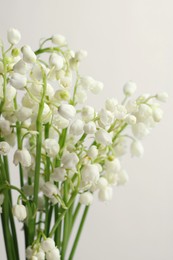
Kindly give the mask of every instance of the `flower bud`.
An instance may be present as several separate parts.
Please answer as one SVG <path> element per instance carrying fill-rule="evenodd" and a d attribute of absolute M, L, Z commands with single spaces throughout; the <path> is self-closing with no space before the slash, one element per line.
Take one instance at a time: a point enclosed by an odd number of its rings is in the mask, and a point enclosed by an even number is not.
<path fill-rule="evenodd" d="M 62 35 L 56 34 L 54 35 L 53 35 L 51 39 L 52 39 L 52 43 L 58 45 L 60 45 L 61 46 L 66 44 L 66 38 Z"/>
<path fill-rule="evenodd" d="M 98 156 L 98 150 L 96 146 L 92 145 L 89 149 L 87 153 L 89 157 L 93 160 L 97 158 L 96 157 Z"/>
<path fill-rule="evenodd" d="M 137 86 L 135 82 L 131 81 L 130 81 L 126 83 L 123 88 L 124 93 L 126 96 L 130 96 L 134 94 L 137 88 Z"/>
<path fill-rule="evenodd" d="M 66 119 L 69 120 L 74 118 L 76 114 L 76 111 L 74 106 L 67 104 L 61 104 L 59 108 L 59 114 Z"/>
<path fill-rule="evenodd" d="M 13 48 L 11 52 L 11 54 L 14 58 L 20 55 L 20 49 L 16 48 Z"/>
<path fill-rule="evenodd" d="M 61 167 L 58 167 L 54 169 L 54 171 L 51 176 L 52 179 L 57 182 L 62 181 L 66 180 L 65 179 L 66 171 L 65 169 Z"/>
<path fill-rule="evenodd" d="M 158 93 L 156 96 L 157 100 L 161 101 L 162 102 L 166 102 L 168 98 L 168 94 L 165 92 L 160 92 L 162 93 Z"/>
<path fill-rule="evenodd" d="M 163 110 L 159 108 L 153 108 L 153 114 L 152 115 L 155 122 L 160 122 L 163 116 Z"/>
<path fill-rule="evenodd" d="M 79 202 L 82 204 L 87 206 L 92 204 L 93 200 L 93 196 L 91 192 L 85 192 L 81 194 L 79 198 Z"/>
<path fill-rule="evenodd" d="M 70 127 L 70 134 L 74 135 L 78 135 L 77 136 L 82 134 L 83 132 L 83 128 L 84 124 L 82 120 L 78 119 L 76 119 L 72 124 Z"/>
<path fill-rule="evenodd" d="M 142 157 L 143 153 L 144 153 L 144 149 L 141 142 L 139 141 L 133 141 L 130 148 L 131 152 L 131 155 L 137 157 Z"/>
<path fill-rule="evenodd" d="M 75 58 L 77 61 L 81 61 L 85 58 L 87 57 L 87 51 L 85 50 L 81 50 L 75 53 Z"/>
<path fill-rule="evenodd" d="M 114 112 L 117 104 L 118 104 L 118 103 L 117 99 L 113 98 L 110 98 L 106 100 L 105 105 L 106 110 L 111 111 L 109 112 Z"/>
<path fill-rule="evenodd" d="M 139 139 L 141 139 L 147 135 L 148 135 L 150 131 L 149 130 L 145 124 L 141 122 L 138 123 L 132 126 L 132 131 L 135 137 Z"/>
<path fill-rule="evenodd" d="M 13 67 L 13 71 L 20 74 L 25 75 L 27 70 L 27 65 L 22 59 L 18 61 Z"/>
<path fill-rule="evenodd" d="M 0 141 L 0 155 L 7 155 L 9 153 L 10 149 L 10 145 L 6 142 L 2 141 L 1 143 Z"/>
<path fill-rule="evenodd" d="M 49 139 L 45 139 L 44 141 L 44 145 L 46 152 L 49 157 L 54 158 L 58 155 L 59 149 L 59 145 L 57 141 L 58 140 L 47 138 Z"/>
<path fill-rule="evenodd" d="M 32 109 L 25 107 L 22 106 L 18 111 L 17 110 L 15 114 L 17 118 L 17 120 L 22 122 L 26 120 L 31 117 L 32 113 Z"/>
<path fill-rule="evenodd" d="M 49 181 L 47 182 L 45 182 L 45 183 L 41 188 L 42 191 L 46 197 L 50 198 L 54 197 L 52 196 L 58 194 L 58 188 L 55 186 L 57 185 L 55 185 Z"/>
<path fill-rule="evenodd" d="M 23 205 L 15 205 L 14 207 L 13 205 L 12 211 L 13 215 L 20 221 L 24 221 L 25 220 L 27 216 L 26 207 Z"/>
<path fill-rule="evenodd" d="M 75 154 L 77 153 L 67 153 L 63 155 L 61 161 L 63 165 L 64 168 L 67 169 L 75 170 L 76 168 L 76 166 L 79 161 L 79 159 L 77 155 Z"/>
<path fill-rule="evenodd" d="M 21 50 L 23 54 L 23 60 L 27 63 L 32 63 L 36 62 L 36 58 L 37 59 L 35 54 L 32 50 L 30 46 L 26 45 L 24 46 L 23 46 Z"/>
<path fill-rule="evenodd" d="M 136 117 L 134 115 L 130 115 L 130 114 L 125 117 L 125 122 L 130 125 L 132 125 L 136 124 Z"/>
<path fill-rule="evenodd" d="M 59 249 L 55 247 L 53 250 L 47 252 L 46 255 L 46 259 L 49 260 L 60 260 L 60 254 Z"/>
<path fill-rule="evenodd" d="M 13 45 L 16 44 L 18 44 L 21 38 L 21 34 L 20 33 L 17 29 L 13 28 L 10 28 L 7 33 L 7 38 L 9 43 Z"/>
<path fill-rule="evenodd" d="M 86 107 L 83 107 L 81 112 L 83 120 L 86 122 L 88 122 L 94 119 L 95 112 L 93 107 L 89 106 L 84 106 Z"/>
<path fill-rule="evenodd" d="M 96 142 L 105 146 L 110 145 L 112 143 L 112 139 L 111 134 L 107 132 L 107 131 L 103 129 L 99 129 L 96 133 L 95 136 Z"/>
<path fill-rule="evenodd" d="M 84 126 L 84 132 L 87 134 L 94 134 L 96 131 L 96 126 L 94 122 L 93 121 L 86 123 Z"/>
<path fill-rule="evenodd" d="M 61 70 L 63 68 L 64 62 L 64 61 L 63 57 L 58 54 L 54 53 L 50 55 L 49 62 L 51 67 L 55 67 L 57 70 Z"/>
<path fill-rule="evenodd" d="M 89 165 L 84 165 L 84 166 L 81 171 L 82 181 L 83 179 L 84 183 L 89 184 L 93 184 L 97 182 L 99 178 L 99 170 L 97 165 L 93 164 L 92 165 L 88 164 Z"/>
<path fill-rule="evenodd" d="M 27 82 L 27 78 L 24 76 L 18 73 L 14 73 L 11 78 L 10 80 L 10 84 L 15 88 L 20 90 L 21 89 L 22 89 L 26 86 Z"/>
<path fill-rule="evenodd" d="M 27 167 L 31 166 L 32 160 L 31 161 L 31 156 L 28 150 L 27 149 L 23 149 L 21 150 L 16 150 L 14 154 L 13 161 L 14 164 L 17 165 L 18 165 L 20 162 L 23 167 Z"/>
<path fill-rule="evenodd" d="M 49 251 L 53 250 L 55 247 L 55 243 L 53 239 L 48 237 L 49 238 L 47 238 L 41 242 L 41 247 L 43 251 L 47 253 Z"/>
<path fill-rule="evenodd" d="M 100 189 L 98 194 L 99 200 L 104 201 L 110 201 L 111 200 L 113 195 L 113 191 L 111 187 L 107 186 L 109 187 L 103 188 L 105 189 Z"/>

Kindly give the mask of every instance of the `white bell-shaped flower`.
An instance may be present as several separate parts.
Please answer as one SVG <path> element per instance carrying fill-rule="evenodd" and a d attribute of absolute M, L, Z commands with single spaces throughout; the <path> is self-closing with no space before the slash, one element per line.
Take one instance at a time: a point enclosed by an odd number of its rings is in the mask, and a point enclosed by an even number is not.
<path fill-rule="evenodd" d="M 77 51 L 75 54 L 75 59 L 78 61 L 82 61 L 83 59 L 87 57 L 87 51 L 85 50 L 79 50 L 81 51 Z"/>
<path fill-rule="evenodd" d="M 97 158 L 98 154 L 98 150 L 96 146 L 92 145 L 88 150 L 87 153 L 89 157 L 93 160 Z"/>
<path fill-rule="evenodd" d="M 17 118 L 17 120 L 22 122 L 26 120 L 31 117 L 32 113 L 32 109 L 22 106 L 18 111 L 16 111 L 15 115 Z"/>
<path fill-rule="evenodd" d="M 100 144 L 104 145 L 105 146 L 110 145 L 112 142 L 112 138 L 111 134 L 107 132 L 107 131 L 103 129 L 100 129 L 96 132 L 95 137 L 96 141 Z"/>
<path fill-rule="evenodd" d="M 85 166 L 81 169 L 81 173 L 82 179 L 84 182 L 84 183 L 89 184 L 93 184 L 97 182 L 99 178 L 99 170 L 97 165 L 93 164 L 86 164 L 88 165 L 83 165 Z"/>
<path fill-rule="evenodd" d="M 24 149 L 20 150 L 16 150 L 14 154 L 13 161 L 14 164 L 17 165 L 18 165 L 20 162 L 23 167 L 27 167 L 31 166 L 32 161 L 31 156 L 28 150 L 27 149 Z"/>
<path fill-rule="evenodd" d="M 53 250 L 55 247 L 55 243 L 53 239 L 48 237 L 49 238 L 47 238 L 41 242 L 41 247 L 43 251 L 47 253 L 49 251 Z"/>
<path fill-rule="evenodd" d="M 13 71 L 20 74 L 25 75 L 27 71 L 27 65 L 21 58 L 13 67 Z"/>
<path fill-rule="evenodd" d="M 137 157 L 142 157 L 144 152 L 144 149 L 142 143 L 139 141 L 133 141 L 131 144 L 130 148 L 131 152 L 131 155 Z"/>
<path fill-rule="evenodd" d="M 152 116 L 155 122 L 160 122 L 163 116 L 163 110 L 161 108 L 157 107 L 155 108 L 153 108 L 152 112 Z"/>
<path fill-rule="evenodd" d="M 63 155 L 61 161 L 63 165 L 64 168 L 67 169 L 75 170 L 76 168 L 76 166 L 79 161 L 79 159 L 77 155 L 75 154 L 77 153 L 72 152 L 74 153 L 67 153 Z"/>
<path fill-rule="evenodd" d="M 100 189 L 98 195 L 99 200 L 104 201 L 110 201 L 111 200 L 113 195 L 113 191 L 112 187 L 108 186 L 103 189 Z"/>
<path fill-rule="evenodd" d="M 104 167 L 106 171 L 111 171 L 116 172 L 120 170 L 121 169 L 121 165 L 119 159 L 117 158 L 112 159 L 114 160 L 106 160 L 105 163 Z"/>
<path fill-rule="evenodd" d="M 62 35 L 58 34 L 54 34 L 51 39 L 53 44 L 55 44 L 61 46 L 66 44 L 67 42 L 66 43 L 66 38 Z"/>
<path fill-rule="evenodd" d="M 69 120 L 74 118 L 76 114 L 76 110 L 75 107 L 69 104 L 61 104 L 58 110 L 60 115 L 66 119 Z"/>
<path fill-rule="evenodd" d="M 51 178 L 55 181 L 57 182 L 62 181 L 66 180 L 65 179 L 66 174 L 66 170 L 65 169 L 61 167 L 56 167 L 58 168 L 54 168 L 54 172 L 51 174 Z"/>
<path fill-rule="evenodd" d="M 137 88 L 137 86 L 135 82 L 131 81 L 130 81 L 126 83 L 123 88 L 124 93 L 126 96 L 130 96 L 134 94 Z"/>
<path fill-rule="evenodd" d="M 46 259 L 49 260 L 60 260 L 60 253 L 59 249 L 55 247 L 53 250 L 47 252 L 46 255 Z"/>
<path fill-rule="evenodd" d="M 85 106 L 83 107 L 81 112 L 83 120 L 86 122 L 88 122 L 94 119 L 95 113 L 94 108 L 90 106 L 86 105 L 88 106 Z"/>
<path fill-rule="evenodd" d="M 59 193 L 57 186 L 52 183 L 53 182 L 47 181 L 49 182 L 45 182 L 43 186 L 41 188 L 42 191 L 46 197 L 50 198 L 54 197 L 52 196 L 58 194 L 58 191 Z"/>
<path fill-rule="evenodd" d="M 125 118 L 126 119 L 124 119 L 127 124 L 132 125 L 136 124 L 136 117 L 133 115 L 128 114 Z"/>
<path fill-rule="evenodd" d="M 157 100 L 161 101 L 162 102 L 166 102 L 168 98 L 168 94 L 165 92 L 160 92 L 162 93 L 158 93 L 156 96 Z"/>
<path fill-rule="evenodd" d="M 26 219 L 27 215 L 26 207 L 23 205 L 15 205 L 14 207 L 13 205 L 12 211 L 13 215 L 20 221 L 24 221 Z"/>
<path fill-rule="evenodd" d="M 79 202 L 82 204 L 87 206 L 92 204 L 93 200 L 93 196 L 91 192 L 85 192 L 81 194 L 79 198 Z"/>
<path fill-rule="evenodd" d="M 26 45 L 24 46 L 23 46 L 21 50 L 23 54 L 23 60 L 27 63 L 35 63 L 37 58 L 36 57 L 35 53 L 33 52 L 30 46 Z"/>
<path fill-rule="evenodd" d="M 7 33 L 7 38 L 9 43 L 14 45 L 19 43 L 20 39 L 21 39 L 21 35 L 19 31 L 18 30 L 14 28 L 10 28 Z"/>
<path fill-rule="evenodd" d="M 63 57 L 56 53 L 54 53 L 50 55 L 49 62 L 51 67 L 55 67 L 57 70 L 61 70 L 62 69 L 64 65 L 64 61 Z"/>
<path fill-rule="evenodd" d="M 134 125 L 132 125 L 132 130 L 133 134 L 137 139 L 141 139 L 145 137 L 145 136 L 149 134 L 149 132 L 150 132 L 148 128 L 144 123 L 140 122 Z"/>
<path fill-rule="evenodd" d="M 57 140 L 48 138 L 49 139 L 45 139 L 44 142 L 44 147 L 46 152 L 49 157 L 54 158 L 58 155 L 59 149 L 59 145 Z"/>
<path fill-rule="evenodd" d="M 53 123 L 55 126 L 56 127 L 59 129 L 63 129 L 68 127 L 69 123 L 69 120 L 68 120 L 63 117 L 58 113 L 55 115 L 54 115 L 53 119 Z"/>
<path fill-rule="evenodd" d="M 70 129 L 70 134 L 76 135 L 77 136 L 82 134 L 83 132 L 84 122 L 82 120 L 78 119 L 77 119 L 71 124 Z"/>
<path fill-rule="evenodd" d="M 114 98 L 110 98 L 106 100 L 105 105 L 106 110 L 111 111 L 109 112 L 114 112 L 117 104 L 118 104 L 118 100 Z"/>
<path fill-rule="evenodd" d="M 97 129 L 96 128 L 96 124 L 92 121 L 88 122 L 84 125 L 84 132 L 87 134 L 92 134 L 96 133 Z"/>
<path fill-rule="evenodd" d="M 18 73 L 14 73 L 11 78 L 10 80 L 10 84 L 15 88 L 21 90 L 19 89 L 24 89 L 24 87 L 25 87 L 27 83 L 27 79 L 26 76 L 22 75 Z"/>

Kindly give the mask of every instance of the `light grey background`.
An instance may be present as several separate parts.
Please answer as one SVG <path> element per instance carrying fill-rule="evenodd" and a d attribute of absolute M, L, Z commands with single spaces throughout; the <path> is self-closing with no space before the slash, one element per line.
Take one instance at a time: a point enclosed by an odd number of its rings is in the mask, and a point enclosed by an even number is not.
<path fill-rule="evenodd" d="M 97 102 L 96 106 L 100 107 L 106 96 L 122 98 L 122 86 L 127 80 L 134 79 L 138 85 L 137 95 L 143 92 L 149 92 L 154 94 L 158 91 L 167 91 L 170 97 L 168 103 L 164 107 L 165 114 L 161 124 L 144 140 L 145 155 L 142 160 L 133 159 L 129 157 L 124 160 L 124 165 L 128 171 L 131 181 L 124 187 L 115 189 L 113 201 L 107 204 L 95 202 L 91 209 L 78 249 L 75 260 L 173 260 L 173 162 L 173 134 L 173 26 L 173 0 L 167 0 L 70 0 L 33 0 L 27 1 L 23 0 L 7 1 L 1 1 L 0 28 L 0 35 L 4 38 L 9 27 L 16 27 L 22 32 L 22 43 L 28 43 L 36 50 L 39 37 L 49 36 L 55 33 L 60 33 L 66 36 L 71 47 L 75 49 L 83 48 L 88 50 L 88 59 L 82 63 L 81 71 L 87 75 L 91 75 L 105 84 L 105 89 L 99 98 L 91 98 L 90 103 Z M 0 260 L 6 260 L 2 244 L 0 242 Z"/>

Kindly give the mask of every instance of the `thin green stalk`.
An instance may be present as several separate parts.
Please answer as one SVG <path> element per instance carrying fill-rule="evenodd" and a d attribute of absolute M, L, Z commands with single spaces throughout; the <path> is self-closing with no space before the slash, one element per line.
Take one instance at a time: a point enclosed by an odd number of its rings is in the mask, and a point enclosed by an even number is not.
<path fill-rule="evenodd" d="M 61 252 L 61 259 L 64 260 L 66 251 L 68 237 L 69 221 L 69 217 L 68 215 L 69 209 L 68 209 L 66 214 L 64 218 L 63 233 L 62 251 Z M 67 179 L 64 183 L 64 201 L 66 205 L 68 198 L 68 184 Z"/>
<path fill-rule="evenodd" d="M 10 188 L 8 192 L 9 196 L 10 203 L 9 207 L 11 208 L 9 208 L 10 216 L 10 221 L 12 234 L 13 236 L 14 246 L 16 253 L 17 258 L 19 258 L 18 242 L 16 233 L 16 229 L 13 216 L 11 211 L 12 203 L 12 198 L 11 191 Z M 6 176 L 6 180 L 10 183 L 9 169 L 8 162 L 8 158 L 7 156 L 3 156 L 4 164 L 5 172 Z"/>
<path fill-rule="evenodd" d="M 69 200 L 67 204 L 67 209 L 63 209 L 61 214 L 56 221 L 49 234 L 49 235 L 51 238 L 54 234 L 59 225 L 67 212 L 68 208 L 71 206 L 75 199 L 77 194 L 77 191 L 75 191 Z"/>
<path fill-rule="evenodd" d="M 85 221 L 88 213 L 89 207 L 90 206 L 86 206 L 83 214 L 82 217 L 77 233 L 73 244 L 72 249 L 70 253 L 70 255 L 68 259 L 68 260 L 72 260 L 74 256 L 79 240 L 82 230 L 84 226 Z"/>
<path fill-rule="evenodd" d="M 41 154 L 42 140 L 42 115 L 44 107 L 44 101 L 46 93 L 47 80 L 46 77 L 45 73 L 42 68 L 43 78 L 43 92 L 40 104 L 39 105 L 38 115 L 37 117 L 36 124 L 36 128 L 38 132 L 37 138 L 36 141 L 36 164 L 35 168 L 34 185 L 34 200 L 36 208 L 37 208 L 38 202 L 39 181 L 40 173 Z"/>
<path fill-rule="evenodd" d="M 3 234 L 6 250 L 8 260 L 17 260 L 16 255 L 16 253 L 11 233 L 9 226 L 9 220 L 10 212 L 9 214 L 10 208 L 9 190 L 4 190 L 4 201 L 2 207 L 2 212 L 1 217 L 3 230 Z M 1 178 L 2 182 L 5 182 L 6 180 L 6 175 L 3 161 L 0 155 L 0 162 L 1 174 Z"/>

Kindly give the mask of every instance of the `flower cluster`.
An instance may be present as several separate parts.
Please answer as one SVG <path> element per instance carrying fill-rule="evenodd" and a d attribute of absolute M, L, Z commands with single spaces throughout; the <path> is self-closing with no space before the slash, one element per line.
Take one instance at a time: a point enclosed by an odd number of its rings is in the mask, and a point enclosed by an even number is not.
<path fill-rule="evenodd" d="M 2 176 L 1 174 L 2 191 L 6 188 L 16 190 L 20 193 L 17 204 L 12 208 L 13 215 L 20 221 L 25 221 L 26 237 L 26 245 L 31 246 L 27 250 L 27 259 L 60 259 L 59 251 L 55 246 L 59 247 L 64 258 L 64 248 L 58 237 L 55 242 L 49 238 L 41 242 L 41 246 L 35 248 L 34 242 L 41 232 L 50 237 L 56 232 L 59 224 L 67 212 L 75 214 L 74 206 L 78 210 L 76 203 L 88 207 L 93 201 L 94 192 L 98 194 L 98 198 L 102 201 L 112 200 L 113 186 L 122 185 L 128 181 L 128 175 L 122 164 L 122 156 L 127 152 L 129 147 L 132 156 L 141 157 L 144 151 L 141 141 L 162 118 L 163 114 L 159 102 L 166 102 L 168 95 L 164 92 L 153 95 L 145 94 L 135 98 L 133 96 L 137 87 L 135 82 L 129 81 L 123 86 L 124 98 L 121 103 L 115 98 L 107 98 L 102 108 L 98 111 L 93 107 L 86 104 L 88 91 L 96 96 L 103 90 L 103 84 L 89 76 L 79 75 L 79 65 L 88 54 L 84 49 L 76 52 L 70 49 L 64 36 L 60 35 L 54 35 L 40 43 L 40 48 L 34 52 L 28 44 L 20 48 L 16 47 L 20 40 L 21 36 L 19 31 L 13 28 L 8 31 L 7 38 L 10 46 L 6 51 L 2 42 L 0 42 L 2 53 L 0 61 L 0 149 Z M 6 159 L 9 153 L 13 153 L 12 147 L 14 147 L 13 163 L 19 165 L 20 183 L 20 188 L 10 185 L 7 170 Z M 55 224 L 50 232 L 52 211 L 53 207 L 55 211 Z M 0 206 L 3 206 L 4 196 L 3 192 L 0 196 Z"/>

